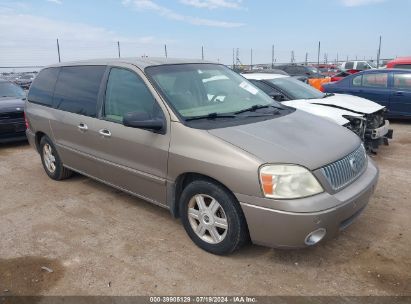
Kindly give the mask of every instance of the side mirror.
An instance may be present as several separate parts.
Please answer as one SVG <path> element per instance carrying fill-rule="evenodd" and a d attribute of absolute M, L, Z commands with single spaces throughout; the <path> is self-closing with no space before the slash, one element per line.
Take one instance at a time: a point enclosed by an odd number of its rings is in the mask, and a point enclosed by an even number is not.
<path fill-rule="evenodd" d="M 140 112 L 129 112 L 124 115 L 123 120 L 123 125 L 129 127 L 144 129 L 153 131 L 158 132 L 163 130 L 165 125 L 163 120 L 159 118 L 155 118 L 155 119 L 148 117 L 150 116 L 146 113 Z"/>

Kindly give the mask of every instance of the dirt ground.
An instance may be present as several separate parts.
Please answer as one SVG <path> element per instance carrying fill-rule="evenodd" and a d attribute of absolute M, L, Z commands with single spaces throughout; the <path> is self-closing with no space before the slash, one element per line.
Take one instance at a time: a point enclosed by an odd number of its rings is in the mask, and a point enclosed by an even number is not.
<path fill-rule="evenodd" d="M 389 147 L 382 147 L 375 159 L 381 171 L 379 185 L 368 207 L 355 223 L 337 238 L 313 248 L 290 251 L 277 250 L 251 245 L 230 256 L 222 257 L 211 255 L 197 248 L 188 237 L 179 221 L 172 218 L 168 211 L 135 198 L 82 176 L 78 176 L 63 182 L 55 182 L 47 177 L 41 165 L 39 155 L 25 143 L 0 145 L 0 294 L 21 295 L 255 295 L 411 295 L 411 122 L 397 122 L 393 125 L 395 138 Z"/>

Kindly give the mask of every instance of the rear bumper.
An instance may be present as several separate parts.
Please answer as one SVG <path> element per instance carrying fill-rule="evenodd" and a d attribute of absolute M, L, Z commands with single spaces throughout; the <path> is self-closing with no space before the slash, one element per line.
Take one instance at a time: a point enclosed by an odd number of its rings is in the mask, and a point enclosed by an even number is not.
<path fill-rule="evenodd" d="M 0 143 L 12 142 L 17 141 L 21 141 L 26 139 L 25 130 L 25 124 L 24 120 L 16 119 L 11 120 L 1 121 L 0 122 Z"/>
<path fill-rule="evenodd" d="M 312 232 L 319 229 L 325 229 L 326 233 L 324 239 L 333 238 L 340 231 L 348 227 L 354 220 L 365 208 L 375 188 L 378 178 L 378 169 L 370 162 L 367 169 L 363 175 L 351 185 L 332 196 L 339 200 L 340 204 L 332 208 L 316 212 L 306 212 L 302 213 L 282 211 L 255 205 L 250 202 L 240 202 L 242 208 L 246 218 L 251 238 L 253 243 L 269 247 L 292 248 L 296 248 L 307 247 L 306 238 Z M 303 206 L 306 199 L 300 199 Z"/>

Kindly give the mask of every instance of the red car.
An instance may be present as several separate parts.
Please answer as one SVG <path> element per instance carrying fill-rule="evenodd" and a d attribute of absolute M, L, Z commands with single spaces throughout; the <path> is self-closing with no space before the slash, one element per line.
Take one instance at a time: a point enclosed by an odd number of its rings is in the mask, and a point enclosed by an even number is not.
<path fill-rule="evenodd" d="M 411 69 L 411 57 L 399 57 L 401 58 L 397 58 L 387 63 L 387 68 L 396 68 L 407 69 Z"/>

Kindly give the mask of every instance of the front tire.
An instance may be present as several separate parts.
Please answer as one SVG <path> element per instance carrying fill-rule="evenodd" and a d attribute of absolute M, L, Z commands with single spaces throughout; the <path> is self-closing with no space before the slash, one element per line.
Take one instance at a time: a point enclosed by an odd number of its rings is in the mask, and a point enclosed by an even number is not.
<path fill-rule="evenodd" d="M 182 222 L 187 233 L 194 243 L 204 250 L 214 254 L 223 255 L 231 253 L 238 249 L 249 240 L 249 235 L 245 218 L 240 206 L 233 194 L 220 185 L 212 181 L 206 180 L 197 180 L 189 184 L 183 191 L 180 200 L 180 213 Z"/>
<path fill-rule="evenodd" d="M 62 162 L 54 145 L 50 139 L 46 136 L 43 136 L 40 141 L 40 153 L 43 167 L 48 176 L 54 180 L 63 180 L 68 178 L 72 175 L 72 171 L 64 167 Z"/>

